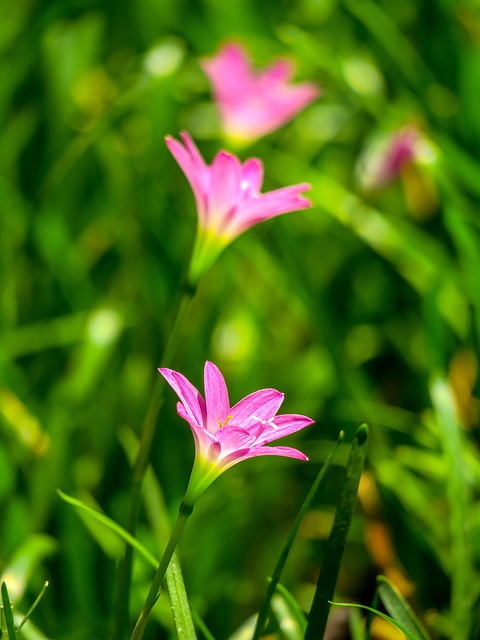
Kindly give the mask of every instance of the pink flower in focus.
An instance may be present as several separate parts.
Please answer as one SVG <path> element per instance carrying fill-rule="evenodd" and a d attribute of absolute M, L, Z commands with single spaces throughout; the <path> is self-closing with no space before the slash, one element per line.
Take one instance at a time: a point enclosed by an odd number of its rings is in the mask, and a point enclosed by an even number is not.
<path fill-rule="evenodd" d="M 211 165 L 207 165 L 193 141 L 187 133 L 181 133 L 183 144 L 169 136 L 166 137 L 166 144 L 190 183 L 195 197 L 199 221 L 196 243 L 189 276 L 191 282 L 195 283 L 204 272 L 210 267 L 221 252 L 232 240 L 251 227 L 267 219 L 286 213 L 310 207 L 312 203 L 302 193 L 310 189 L 310 184 L 304 183 L 275 190 L 264 194 L 260 192 L 263 180 L 263 167 L 260 159 L 252 158 L 242 164 L 237 157 L 225 151 L 219 151 Z"/>
<path fill-rule="evenodd" d="M 193 385 L 181 374 L 170 369 L 163 368 L 158 369 L 176 393 L 180 400 L 177 406 L 178 414 L 189 423 L 194 437 L 196 450 L 195 461 L 185 499 L 187 504 L 193 504 L 203 491 L 222 473 L 231 466 L 249 458 L 267 455 L 281 456 L 307 460 L 303 453 L 293 448 L 281 446 L 273 447 L 264 446 L 271 442 L 297 431 L 313 423 L 311 419 L 305 416 L 292 414 L 276 415 L 284 399 L 283 394 L 273 389 L 263 389 L 250 394 L 231 407 L 224 378 L 216 366 L 207 360 L 204 374 L 205 400 Z"/>
<path fill-rule="evenodd" d="M 220 114 L 223 130 L 228 137 L 235 140 L 250 141 L 262 136 L 280 127 L 311 102 L 320 94 L 320 88 L 312 83 L 289 84 L 294 68 L 291 61 L 280 59 L 262 72 L 254 70 L 244 49 L 238 44 L 231 43 L 225 45 L 216 56 L 203 60 L 201 64 L 212 85 L 215 98 Z"/>

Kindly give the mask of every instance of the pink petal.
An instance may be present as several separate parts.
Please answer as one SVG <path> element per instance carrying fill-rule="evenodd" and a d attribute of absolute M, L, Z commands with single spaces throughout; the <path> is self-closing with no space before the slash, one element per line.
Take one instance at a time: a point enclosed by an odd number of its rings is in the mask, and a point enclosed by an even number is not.
<path fill-rule="evenodd" d="M 200 63 L 211 82 L 224 129 L 229 135 L 247 139 L 253 139 L 270 132 L 283 124 L 318 96 L 320 89 L 312 83 L 288 84 L 295 68 L 291 61 L 280 59 L 262 72 L 255 71 L 245 50 L 239 45 L 232 43 L 223 47 L 217 55 Z"/>
<path fill-rule="evenodd" d="M 199 171 L 206 167 L 203 157 L 197 147 L 190 135 L 185 131 L 181 131 L 180 135 L 185 146 L 191 157 L 193 163 L 196 169 Z"/>
<path fill-rule="evenodd" d="M 197 389 L 181 374 L 170 369 L 164 368 L 158 368 L 159 371 L 177 394 L 185 410 L 185 417 L 190 423 L 194 423 L 200 426 L 205 422 L 206 416 L 206 412 L 205 401 Z"/>
<path fill-rule="evenodd" d="M 264 456 L 268 455 L 273 456 L 277 456 L 288 457 L 303 460 L 308 460 L 307 456 L 298 450 L 293 448 L 280 446 L 272 447 L 259 446 L 259 447 L 254 446 L 247 449 L 237 451 L 220 460 L 221 467 L 225 470 L 237 463 L 253 457 Z"/>
<path fill-rule="evenodd" d="M 233 417 L 231 421 L 235 426 L 239 426 L 245 429 L 250 429 L 254 427 L 258 427 L 262 422 L 276 415 L 284 399 L 284 394 L 274 389 L 263 389 L 250 394 L 238 402 L 235 406 L 230 409 L 230 412 Z"/>
<path fill-rule="evenodd" d="M 211 169 L 211 178 L 210 189 L 208 199 L 208 208 L 210 215 L 209 224 L 221 232 L 223 232 L 222 223 L 228 215 L 235 207 L 242 194 L 241 187 L 241 164 L 236 157 L 224 151 L 220 151 L 214 159 Z"/>
<path fill-rule="evenodd" d="M 270 427 L 262 431 L 255 441 L 255 447 L 258 445 L 263 445 L 271 442 L 298 431 L 314 423 L 314 421 L 308 417 L 302 415 L 290 414 L 275 416 Z"/>
<path fill-rule="evenodd" d="M 275 97 L 277 104 L 277 114 L 284 119 L 289 119 L 305 107 L 317 97 L 321 92 L 319 87 L 312 83 L 305 82 L 300 84 L 287 86 L 278 89 Z"/>
<path fill-rule="evenodd" d="M 253 444 L 255 437 L 244 429 L 228 425 L 227 426 L 217 431 L 215 435 L 221 446 L 221 456 L 222 458 L 229 454 L 249 447 Z"/>
<path fill-rule="evenodd" d="M 383 161 L 383 165 L 381 171 L 380 182 L 388 182 L 397 176 L 405 165 L 414 160 L 416 151 L 415 146 L 418 140 L 419 134 L 412 127 L 408 127 L 393 135 L 391 139 Z"/>
<path fill-rule="evenodd" d="M 207 428 L 212 433 L 216 433 L 221 426 L 219 423 L 224 423 L 228 416 L 230 409 L 228 391 L 223 376 L 217 367 L 212 363 L 207 361 L 205 365 L 204 375 L 205 393 L 207 417 Z"/>
<path fill-rule="evenodd" d="M 267 447 L 265 446 L 254 446 L 250 448 L 249 453 L 242 459 L 247 459 L 253 457 L 268 455 L 275 456 L 280 456 L 287 457 L 304 460 L 308 460 L 308 457 L 300 451 L 294 448 L 282 446 Z"/>
<path fill-rule="evenodd" d="M 195 198 L 199 217 L 202 221 L 206 212 L 206 196 L 209 184 L 209 170 L 197 148 L 187 133 L 183 132 L 181 135 L 186 147 L 169 135 L 165 139 L 167 146 L 184 173 L 192 188 Z"/>
<path fill-rule="evenodd" d="M 312 205 L 309 199 L 300 195 L 301 193 L 310 189 L 310 185 L 305 183 L 271 191 L 256 198 L 252 198 L 242 203 L 237 214 L 237 230 L 238 234 L 263 221 L 282 214 L 303 209 L 310 208 Z"/>
<path fill-rule="evenodd" d="M 297 113 L 303 109 L 319 95 L 320 89 L 312 83 L 305 83 L 294 85 L 288 85 L 282 82 L 277 78 L 265 75 L 262 79 L 257 93 L 262 95 L 262 102 L 261 107 L 256 107 L 256 113 L 254 122 L 250 125 L 263 135 L 281 126 L 294 117 Z M 274 72 L 281 73 L 281 71 L 274 69 Z"/>
<path fill-rule="evenodd" d="M 292 76 L 295 68 L 295 66 L 290 60 L 284 59 L 279 59 L 270 66 L 266 68 L 261 77 L 262 86 L 266 89 L 272 88 L 272 85 L 283 84 L 287 83 Z"/>
<path fill-rule="evenodd" d="M 253 78 L 249 59 L 243 48 L 239 45 L 232 43 L 224 46 L 215 57 L 202 60 L 201 65 L 210 80 L 216 94 L 220 100 L 225 100 L 234 102 L 242 96 L 246 90 L 251 92 Z"/>
<path fill-rule="evenodd" d="M 260 159 L 254 158 L 250 158 L 242 165 L 241 180 L 241 188 L 244 193 L 244 197 L 249 196 L 259 196 L 263 181 L 263 165 Z"/>
<path fill-rule="evenodd" d="M 191 418 L 185 410 L 183 403 L 177 403 L 177 411 L 180 417 L 187 421 L 192 431 L 195 443 L 195 449 L 197 454 L 201 454 L 204 458 L 209 459 L 216 458 L 219 454 L 221 450 L 221 447 L 214 435 L 201 425 L 199 425 L 193 420 Z"/>

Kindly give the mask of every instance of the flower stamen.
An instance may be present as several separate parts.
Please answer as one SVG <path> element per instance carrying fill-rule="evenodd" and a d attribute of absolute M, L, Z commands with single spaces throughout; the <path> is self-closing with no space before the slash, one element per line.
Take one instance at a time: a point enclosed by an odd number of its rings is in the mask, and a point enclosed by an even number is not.
<path fill-rule="evenodd" d="M 274 422 L 274 418 L 272 417 L 267 420 L 264 420 L 252 414 L 251 418 L 257 421 L 261 422 L 261 424 L 268 426 L 270 426 L 276 430 L 278 427 Z"/>
<path fill-rule="evenodd" d="M 228 415 L 224 421 L 222 422 L 219 417 L 217 420 L 218 425 L 219 423 L 219 428 L 222 428 L 228 425 L 229 420 L 233 418 L 233 416 L 232 415 Z"/>

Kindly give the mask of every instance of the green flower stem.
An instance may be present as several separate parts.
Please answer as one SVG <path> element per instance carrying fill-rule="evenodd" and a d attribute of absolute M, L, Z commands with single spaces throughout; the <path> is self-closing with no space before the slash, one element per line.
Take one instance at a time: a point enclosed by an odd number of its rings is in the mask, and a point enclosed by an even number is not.
<path fill-rule="evenodd" d="M 130 535 L 134 536 L 141 506 L 141 491 L 143 480 L 149 461 L 158 416 L 163 403 L 165 386 L 160 375 L 157 375 L 151 401 L 141 430 L 139 450 L 134 465 L 129 507 L 125 529 Z M 133 557 L 133 548 L 130 544 L 125 547 L 125 553 L 119 569 L 118 583 L 112 636 L 112 640 L 120 640 L 125 636 L 128 623 L 129 602 Z M 160 366 L 169 367 L 177 347 L 181 332 L 197 287 L 185 282 L 173 315 L 173 325 L 163 351 Z"/>
<path fill-rule="evenodd" d="M 149 590 L 142 610 L 138 618 L 130 640 L 141 640 L 150 614 L 159 596 L 159 592 L 167 570 L 180 537 L 187 521 L 193 510 L 193 506 L 185 504 L 183 501 L 180 506 L 176 523 Z"/>
<path fill-rule="evenodd" d="M 196 293 L 197 287 L 197 283 L 192 284 L 187 280 L 181 288 L 181 292 L 173 317 L 173 325 L 167 341 L 165 345 L 160 364 L 161 367 L 170 367 L 174 355 L 177 348 L 183 326 L 189 311 L 191 303 Z M 158 376 L 156 380 L 162 380 Z M 165 388 L 162 383 L 162 388 Z"/>

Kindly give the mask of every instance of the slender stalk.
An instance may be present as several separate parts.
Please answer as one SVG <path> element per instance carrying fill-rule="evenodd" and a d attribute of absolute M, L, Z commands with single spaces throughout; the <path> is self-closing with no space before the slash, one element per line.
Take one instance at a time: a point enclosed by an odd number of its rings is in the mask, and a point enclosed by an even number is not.
<path fill-rule="evenodd" d="M 144 420 L 141 432 L 139 449 L 134 465 L 128 513 L 125 530 L 134 537 L 141 506 L 141 491 L 143 480 L 149 461 L 158 416 L 163 403 L 165 386 L 162 382 L 161 376 L 157 375 L 149 407 Z M 124 556 L 120 565 L 112 636 L 112 640 L 121 640 L 126 634 L 129 609 L 128 605 L 131 581 L 133 557 L 133 549 L 132 545 L 126 545 Z M 174 311 L 172 327 L 161 358 L 160 366 L 169 367 L 178 344 L 179 338 L 193 298 L 196 291 L 196 286 L 186 283 L 182 288 L 177 305 Z"/>
<path fill-rule="evenodd" d="M 46 581 L 43 586 L 39 594 L 21 621 L 16 630 L 18 633 L 30 617 L 33 612 L 43 597 L 49 585 L 49 581 Z"/>
<path fill-rule="evenodd" d="M 187 521 L 193 510 L 193 506 L 186 504 L 182 502 L 179 509 L 177 520 L 166 548 L 162 557 L 146 598 L 143 608 L 138 618 L 130 640 L 141 640 L 150 614 L 159 596 L 159 592 L 166 573 L 179 539 Z"/>

